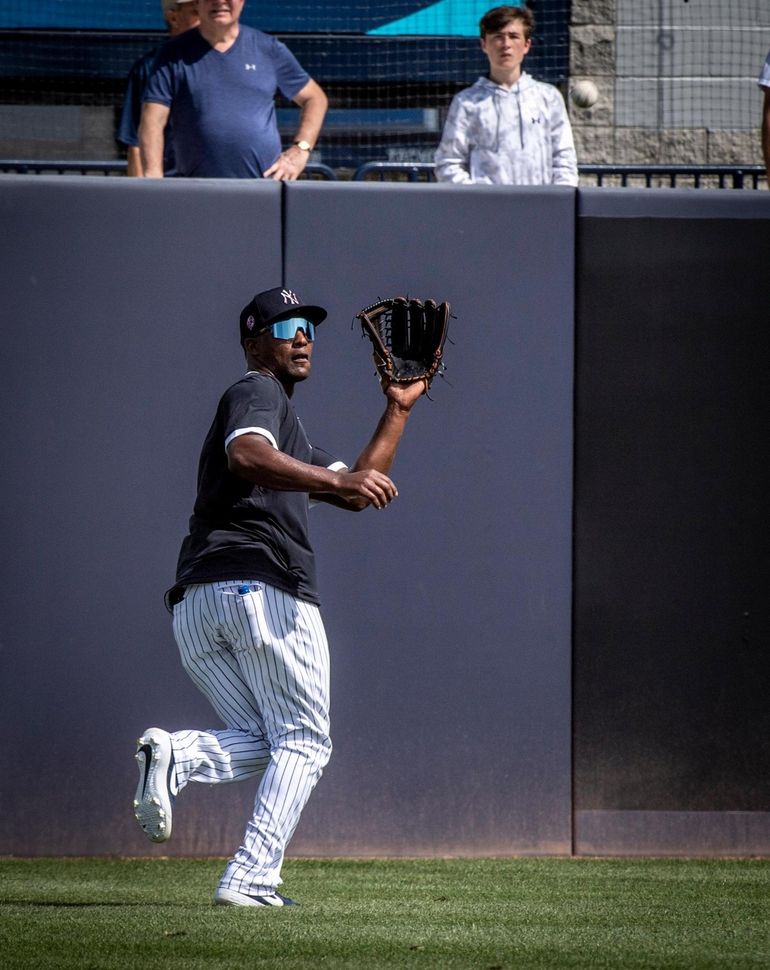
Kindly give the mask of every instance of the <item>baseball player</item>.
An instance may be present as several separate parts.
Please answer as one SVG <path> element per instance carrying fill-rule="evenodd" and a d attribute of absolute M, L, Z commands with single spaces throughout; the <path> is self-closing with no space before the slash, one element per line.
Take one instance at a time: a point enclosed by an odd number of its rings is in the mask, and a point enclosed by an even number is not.
<path fill-rule="evenodd" d="M 328 313 L 321 307 L 304 303 L 293 289 L 277 287 L 257 294 L 240 313 L 240 334 L 248 372 L 223 394 L 202 449 L 198 475 L 198 490 L 189 530 L 180 551 L 175 585 L 166 594 L 182 664 L 224 724 L 224 729 L 167 731 L 151 727 L 138 740 L 139 781 L 134 802 L 135 817 L 151 842 L 162 842 L 171 837 L 175 797 L 190 781 L 216 784 L 255 778 L 258 782 L 254 808 L 241 845 L 225 868 L 213 900 L 220 905 L 281 907 L 295 903 L 278 892 L 285 849 L 332 750 L 329 734 L 329 653 L 319 607 L 313 554 L 308 537 L 308 509 L 312 499 L 354 511 L 386 508 L 399 493 L 388 474 L 412 407 L 427 387 L 424 379 L 401 385 L 382 381 L 387 404 L 370 441 L 351 468 L 310 443 L 291 403 L 296 384 L 309 377 L 317 329 Z"/>

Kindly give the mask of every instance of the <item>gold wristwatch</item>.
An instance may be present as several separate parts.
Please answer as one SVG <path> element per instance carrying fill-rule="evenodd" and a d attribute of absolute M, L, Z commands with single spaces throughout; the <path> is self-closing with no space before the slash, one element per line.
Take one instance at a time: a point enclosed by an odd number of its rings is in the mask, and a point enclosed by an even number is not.
<path fill-rule="evenodd" d="M 307 152 L 311 152 L 311 147 L 310 143 L 305 140 L 298 140 L 293 143 L 302 150 Z"/>

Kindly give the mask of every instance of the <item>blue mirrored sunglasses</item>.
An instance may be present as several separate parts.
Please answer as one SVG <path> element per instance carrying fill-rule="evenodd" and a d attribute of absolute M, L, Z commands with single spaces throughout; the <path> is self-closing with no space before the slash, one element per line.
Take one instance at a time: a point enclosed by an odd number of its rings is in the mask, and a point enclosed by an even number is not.
<path fill-rule="evenodd" d="M 270 328 L 273 337 L 277 339 L 286 340 L 293 340 L 298 330 L 302 329 L 307 340 L 313 342 L 315 335 L 315 325 L 310 321 L 305 318 L 299 317 L 292 317 L 273 324 Z"/>

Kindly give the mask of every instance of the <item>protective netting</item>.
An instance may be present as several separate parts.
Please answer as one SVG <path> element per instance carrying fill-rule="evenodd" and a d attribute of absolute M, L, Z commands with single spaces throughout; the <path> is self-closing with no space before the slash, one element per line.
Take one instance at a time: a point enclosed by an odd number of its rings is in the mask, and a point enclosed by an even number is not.
<path fill-rule="evenodd" d="M 597 84 L 601 97 L 596 107 L 582 113 L 571 110 L 580 132 L 580 160 L 630 162 L 665 160 L 750 162 L 758 160 L 755 142 L 760 113 L 756 78 L 770 46 L 770 0 L 532 0 L 537 26 L 534 45 L 524 64 L 529 74 L 567 89 L 571 78 L 588 77 Z M 494 4 L 488 0 L 303 0 L 247 0 L 241 21 L 281 37 L 330 96 L 330 109 L 314 159 L 336 168 L 355 167 L 368 160 L 431 161 L 451 97 L 486 71 L 487 63 L 478 43 L 478 20 Z M 0 155 L 49 158 L 106 158 L 120 155 L 113 138 L 127 74 L 134 60 L 165 38 L 160 0 L 3 0 L 0 7 Z M 280 104 L 279 121 L 283 132 L 291 134 L 297 121 L 294 107 Z"/>
<path fill-rule="evenodd" d="M 770 0 L 653 0 L 643 3 L 638 0 L 615 0 L 615 79 L 614 122 L 616 126 L 664 129 L 685 129 L 734 130 L 756 128 L 758 121 L 756 81 L 770 45 Z"/>
<path fill-rule="evenodd" d="M 350 0 L 284 3 L 247 0 L 240 22 L 265 30 L 283 40 L 330 97 L 330 108 L 315 158 L 334 167 L 355 166 L 370 159 L 429 160 L 433 154 L 451 96 L 486 70 L 487 62 L 479 47 L 478 20 L 494 3 L 487 0 Z M 98 105 L 120 107 L 126 75 L 135 60 L 164 37 L 160 0 L 102 0 L 98 3 L 71 0 L 6 0 L 0 6 L 0 41 L 3 47 L 1 105 Z M 536 42 L 527 61 L 527 69 L 539 78 L 557 83 L 566 80 L 568 59 L 568 0 L 548 0 L 531 4 L 537 16 Z M 294 108 L 284 104 L 279 114 L 280 127 L 290 134 L 295 122 Z M 49 123 L 44 113 L 36 112 L 40 125 Z"/>

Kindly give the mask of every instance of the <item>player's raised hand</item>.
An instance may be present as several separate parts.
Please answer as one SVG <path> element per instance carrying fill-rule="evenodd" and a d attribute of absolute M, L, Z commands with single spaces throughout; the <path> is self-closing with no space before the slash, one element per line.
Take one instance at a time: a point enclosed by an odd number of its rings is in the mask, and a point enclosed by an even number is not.
<path fill-rule="evenodd" d="M 387 377 L 382 377 L 381 384 L 384 393 L 388 399 L 393 401 L 405 410 L 410 409 L 419 398 L 428 391 L 429 381 L 424 377 L 408 383 L 390 381 Z"/>

